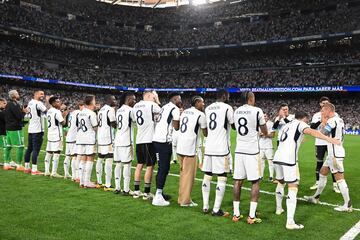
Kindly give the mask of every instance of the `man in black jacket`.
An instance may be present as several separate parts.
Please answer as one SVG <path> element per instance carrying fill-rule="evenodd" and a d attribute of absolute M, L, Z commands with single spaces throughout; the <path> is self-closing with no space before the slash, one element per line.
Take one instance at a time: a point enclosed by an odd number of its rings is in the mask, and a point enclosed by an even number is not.
<path fill-rule="evenodd" d="M 9 165 L 11 150 L 13 147 L 16 148 L 16 160 L 17 166 L 16 171 L 24 171 L 25 169 L 21 164 L 23 158 L 24 150 L 24 139 L 22 130 L 24 117 L 27 110 L 19 104 L 20 97 L 19 93 L 15 90 L 9 91 L 9 96 L 10 100 L 7 104 L 5 108 L 5 115 L 6 137 L 6 146 L 4 164 L 4 170 L 9 170 L 14 169 Z"/>
<path fill-rule="evenodd" d="M 5 160 L 5 154 L 6 136 L 5 119 L 5 113 L 4 111 L 7 103 L 6 99 L 2 98 L 0 98 L 0 148 L 2 149 L 3 153 L 3 157 Z"/>

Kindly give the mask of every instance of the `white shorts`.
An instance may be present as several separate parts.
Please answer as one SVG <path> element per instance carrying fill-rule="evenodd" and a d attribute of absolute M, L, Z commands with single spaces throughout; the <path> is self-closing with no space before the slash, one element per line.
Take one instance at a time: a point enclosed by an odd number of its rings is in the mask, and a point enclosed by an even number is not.
<path fill-rule="evenodd" d="M 47 142 L 47 144 L 46 151 L 51 152 L 55 152 L 62 151 L 63 147 L 63 143 L 62 141 L 59 141 L 55 142 Z"/>
<path fill-rule="evenodd" d="M 343 163 L 344 158 L 337 158 L 333 156 L 327 156 L 327 157 L 323 165 L 324 166 L 329 168 L 332 174 L 333 173 L 342 173 L 344 172 L 344 168 Z"/>
<path fill-rule="evenodd" d="M 94 145 L 76 145 L 76 154 L 81 155 L 92 155 L 96 153 L 96 146 Z"/>
<path fill-rule="evenodd" d="M 113 154 L 114 150 L 113 149 L 113 145 L 111 144 L 109 145 L 98 145 L 98 154 L 105 155 L 109 154 Z"/>
<path fill-rule="evenodd" d="M 76 143 L 66 143 L 66 148 L 65 153 L 67 156 L 71 156 L 76 155 Z"/>
<path fill-rule="evenodd" d="M 288 183 L 295 183 L 300 181 L 300 174 L 298 164 L 291 166 L 284 165 L 274 164 L 274 166 L 276 174 L 276 179 L 279 180 L 283 180 Z"/>
<path fill-rule="evenodd" d="M 260 149 L 260 159 L 262 159 L 273 160 L 273 149 Z"/>
<path fill-rule="evenodd" d="M 259 154 L 255 155 L 249 155 L 236 153 L 235 156 L 234 172 L 233 177 L 236 180 L 242 180 L 246 179 L 249 181 L 256 181 L 262 178 L 262 166 L 260 156 Z"/>
<path fill-rule="evenodd" d="M 117 162 L 127 163 L 131 162 L 134 158 L 134 155 L 133 146 L 127 146 L 123 147 L 119 146 L 115 146 L 114 153 L 114 161 Z"/>
<path fill-rule="evenodd" d="M 213 156 L 205 155 L 204 157 L 202 169 L 203 172 L 210 172 L 214 174 L 218 174 L 229 173 L 230 171 L 229 157 L 227 156 Z"/>

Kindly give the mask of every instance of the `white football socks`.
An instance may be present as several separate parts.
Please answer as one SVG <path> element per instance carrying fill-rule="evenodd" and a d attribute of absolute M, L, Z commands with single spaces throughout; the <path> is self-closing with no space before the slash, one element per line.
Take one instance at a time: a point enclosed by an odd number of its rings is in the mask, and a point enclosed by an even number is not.
<path fill-rule="evenodd" d="M 218 177 L 218 179 L 216 189 L 216 193 L 214 206 L 213 210 L 214 212 L 218 212 L 221 206 L 221 205 L 225 192 L 227 178 L 225 177 Z"/>
<path fill-rule="evenodd" d="M 210 186 L 211 182 L 212 176 L 206 175 L 204 175 L 204 178 L 202 183 L 202 187 L 203 205 L 203 209 L 209 209 L 209 200 L 211 185 Z"/>
<path fill-rule="evenodd" d="M 114 172 L 115 178 L 115 190 L 119 190 L 121 189 L 120 184 L 122 172 L 122 163 L 118 162 L 117 161 L 115 168 L 115 174 Z"/>
<path fill-rule="evenodd" d="M 272 160 L 268 160 L 269 168 L 269 177 L 272 178 L 273 178 L 274 172 L 274 165 Z"/>
<path fill-rule="evenodd" d="M 30 169 L 30 163 L 29 162 L 25 162 L 25 166 L 24 164 L 25 168 L 26 169 Z"/>
<path fill-rule="evenodd" d="M 341 193 L 344 200 L 344 206 L 349 207 L 349 203 L 350 199 L 349 194 L 349 190 L 346 182 L 345 179 L 340 179 L 342 180 L 337 181 L 337 183 L 339 187 Z"/>
<path fill-rule="evenodd" d="M 127 163 L 129 164 L 124 164 L 123 167 L 123 174 L 124 180 L 123 184 L 124 190 L 125 192 L 129 192 L 130 191 L 130 187 L 131 171 L 131 163 Z"/>
<path fill-rule="evenodd" d="M 240 201 L 233 201 L 233 215 L 239 217 L 240 215 Z"/>
<path fill-rule="evenodd" d="M 276 189 L 275 196 L 276 194 L 276 208 L 277 210 L 281 210 L 282 208 L 282 202 L 284 195 L 284 185 L 280 183 L 278 183 Z"/>
<path fill-rule="evenodd" d="M 37 165 L 33 164 L 32 165 L 32 171 L 35 172 L 37 171 Z"/>
<path fill-rule="evenodd" d="M 93 161 L 86 161 L 85 170 L 86 177 L 85 182 L 85 184 L 89 184 L 91 181 L 91 177 L 93 165 Z"/>
<path fill-rule="evenodd" d="M 64 174 L 65 176 L 69 176 L 70 162 L 70 156 L 66 156 L 64 160 L 64 164 L 63 162 L 64 168 Z"/>
<path fill-rule="evenodd" d="M 85 163 L 87 163 L 83 160 L 81 160 L 79 164 L 79 168 L 78 169 L 79 173 L 80 185 L 84 185 L 85 181 L 84 182 L 85 178 Z"/>
<path fill-rule="evenodd" d="M 72 179 L 75 180 L 79 177 L 77 175 L 78 169 L 78 161 L 76 157 L 72 157 L 71 165 Z"/>
<path fill-rule="evenodd" d="M 297 203 L 297 195 L 298 189 L 293 187 L 288 189 L 288 197 L 286 201 L 287 209 L 287 224 L 295 224 L 294 217 L 295 212 Z"/>
<path fill-rule="evenodd" d="M 56 174 L 57 172 L 58 166 L 60 155 L 59 153 L 55 153 L 53 156 L 52 170 L 52 174 Z"/>
<path fill-rule="evenodd" d="M 80 179 L 81 172 L 80 168 L 80 164 L 82 160 L 81 161 L 82 157 L 79 155 L 78 154 L 76 158 L 77 160 L 77 167 L 75 166 L 77 168 L 75 168 L 77 171 L 76 175 L 77 173 L 77 178 Z"/>
<path fill-rule="evenodd" d="M 258 204 L 257 202 L 252 202 L 251 200 L 250 204 L 249 217 L 251 218 L 255 218 L 256 216 L 257 203 Z"/>
<path fill-rule="evenodd" d="M 103 164 L 103 160 L 105 159 L 101 158 L 98 158 L 96 162 L 96 170 L 97 182 L 98 184 L 102 184 L 102 178 Z"/>
<path fill-rule="evenodd" d="M 314 195 L 314 197 L 317 197 L 318 198 L 323 191 L 326 185 L 327 181 L 327 176 L 325 176 L 321 174 L 319 174 L 319 180 L 318 187 Z"/>
<path fill-rule="evenodd" d="M 45 174 L 50 174 L 50 165 L 51 159 L 53 155 L 54 154 L 50 153 L 47 152 L 45 156 L 45 161 L 44 159 L 45 165 Z"/>
<path fill-rule="evenodd" d="M 107 158 L 105 162 L 105 185 L 107 188 L 111 187 L 112 170 L 113 160 L 113 158 Z"/>

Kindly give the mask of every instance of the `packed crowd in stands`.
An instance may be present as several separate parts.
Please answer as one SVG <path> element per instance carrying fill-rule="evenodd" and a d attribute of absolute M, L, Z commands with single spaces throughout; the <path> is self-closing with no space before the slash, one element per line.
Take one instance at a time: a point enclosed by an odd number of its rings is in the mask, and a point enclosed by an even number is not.
<path fill-rule="evenodd" d="M 144 48 L 193 47 L 198 46 L 220 44 L 235 44 L 243 42 L 276 39 L 285 39 L 290 37 L 352 31 L 360 28 L 360 16 L 358 7 L 348 7 L 347 4 L 343 3 L 337 5 L 336 9 L 323 9 L 322 11 L 310 12 L 306 14 L 299 12 L 293 12 L 287 15 L 281 15 L 262 17 L 257 20 L 242 19 L 217 27 L 213 25 L 207 26 L 193 26 L 190 28 L 181 28 L 176 30 L 161 30 L 149 31 L 129 29 L 119 26 L 113 23 L 100 24 L 95 21 L 86 21 L 68 20 L 66 16 L 59 16 L 51 12 L 41 11 L 30 10 L 26 8 L 8 4 L 0 4 L 0 21 L 3 25 L 23 28 L 57 36 L 97 43 L 129 47 Z M 90 5 L 85 9 L 83 14 L 87 14 L 88 8 L 92 9 L 94 5 Z M 104 11 L 99 16 L 106 16 L 108 12 Z M 159 17 L 159 21 L 165 22 L 165 18 Z M 167 17 L 172 17 L 171 12 Z M 185 14 L 182 18 L 188 18 Z"/>
<path fill-rule="evenodd" d="M 360 85 L 360 53 L 357 47 L 348 47 L 330 48 L 318 50 L 290 50 L 282 52 L 264 52 L 241 54 L 234 56 L 223 55 L 219 56 L 172 58 L 162 58 L 158 59 L 150 58 L 120 57 L 118 55 L 87 51 L 78 51 L 50 46 L 31 44 L 10 43 L 4 40 L 0 44 L 0 55 L 2 59 L 0 66 L 0 73 L 35 77 L 73 82 L 98 84 L 110 86 L 143 87 L 193 88 L 198 87 L 216 88 L 231 87 L 270 87 L 293 86 L 314 86 L 325 85 L 329 86 Z"/>
<path fill-rule="evenodd" d="M 48 79 L 62 80 L 72 82 L 89 83 L 113 86 L 142 87 L 171 88 L 176 87 L 180 88 L 213 87 L 221 88 L 226 87 L 270 87 L 293 86 L 318 86 L 320 85 L 333 86 L 354 85 L 359 84 L 360 75 L 359 66 L 339 67 L 327 67 L 305 68 L 256 70 L 250 70 L 206 72 L 202 71 L 194 72 L 186 72 L 182 73 L 174 72 L 153 73 L 136 71 L 134 72 L 129 72 L 118 70 L 82 68 L 70 65 L 62 65 L 45 63 L 37 60 L 23 59 L 4 56 L 0 65 L 0 69 L 1 73 L 26 76 L 38 77 Z"/>
<path fill-rule="evenodd" d="M 268 98 L 260 97 L 258 96 L 255 104 L 261 108 L 273 118 L 277 117 L 277 109 L 281 103 L 288 103 L 290 108 L 290 112 L 294 112 L 299 110 L 307 112 L 311 115 L 319 111 L 318 96 L 304 98 L 300 96 L 296 97 Z M 353 114 L 360 112 L 359 98 L 343 97 L 341 98 L 337 98 L 331 99 L 334 104 L 339 115 L 344 119 L 347 129 L 359 129 L 360 123 L 360 114 Z M 69 109 L 73 109 L 79 101 L 83 99 L 89 93 L 83 92 L 60 90 L 43 89 L 46 95 L 55 95 L 60 97 L 62 101 Z M 9 90 L 14 89 L 18 90 L 21 94 L 21 102 L 24 106 L 31 100 L 34 90 L 38 89 L 38 88 L 19 86 L 5 84 L 0 87 L 0 97 L 8 98 L 7 94 Z M 182 97 L 185 108 L 190 107 L 190 98 L 197 93 L 190 94 L 185 92 Z M 234 107 L 240 106 L 240 101 L 237 94 L 230 96 L 230 104 Z M 213 94 L 202 94 L 205 100 L 206 106 L 216 101 Z M 101 94 L 95 93 L 97 103 L 101 105 L 105 103 L 106 93 Z M 159 92 L 161 104 L 167 104 L 167 94 Z M 137 93 L 137 101 L 141 100 L 141 93 Z M 119 100 L 121 93 L 120 92 L 114 96 Z"/>
<path fill-rule="evenodd" d="M 75 1 L 69 0 L 26 0 L 26 2 L 41 6 L 42 10 L 55 13 L 69 13 L 77 16 L 81 16 L 84 20 L 101 20 L 114 21 L 133 24 L 139 23 L 146 24 L 162 24 L 166 23 L 177 24 L 185 24 L 211 22 L 223 19 L 247 14 L 260 13 L 267 13 L 272 14 L 295 11 L 305 9 L 319 9 L 336 4 L 340 1 L 334 0 L 300 0 L 296 1 L 278 0 L 257 0 L 245 1 L 235 4 L 231 4 L 228 2 L 219 2 L 211 4 L 207 4 L 198 6 L 184 6 L 168 8 L 157 8 L 153 9 L 145 8 L 138 8 L 108 4 L 93 0 L 79 0 Z"/>

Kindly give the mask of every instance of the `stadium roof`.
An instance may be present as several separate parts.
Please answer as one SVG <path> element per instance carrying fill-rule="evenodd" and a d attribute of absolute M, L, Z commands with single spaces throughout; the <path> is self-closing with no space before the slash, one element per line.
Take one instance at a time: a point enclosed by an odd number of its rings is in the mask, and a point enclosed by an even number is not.
<path fill-rule="evenodd" d="M 98 0 L 96 1 L 105 2 L 111 4 L 115 4 L 129 6 L 145 7 L 154 8 L 159 8 L 174 7 L 184 5 L 188 5 L 191 3 L 196 6 L 196 5 L 200 5 L 209 4 L 222 1 L 226 2 L 226 0 Z M 232 2 L 236 3 L 241 2 L 247 0 L 231 0 L 230 3 Z"/>

